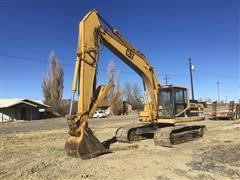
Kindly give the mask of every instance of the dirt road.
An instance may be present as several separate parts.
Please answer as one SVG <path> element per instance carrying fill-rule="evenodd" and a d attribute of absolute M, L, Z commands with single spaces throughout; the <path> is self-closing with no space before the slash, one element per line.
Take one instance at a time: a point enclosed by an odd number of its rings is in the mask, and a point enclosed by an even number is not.
<path fill-rule="evenodd" d="M 57 123 L 51 128 L 43 128 L 34 132 L 34 127 L 28 131 L 21 131 L 17 128 L 25 123 L 12 123 L 4 124 L 1 128 L 1 154 L 0 161 L 1 165 L 0 178 L 3 179 L 98 179 L 161 179 L 165 180 L 170 179 L 240 179 L 240 120 L 234 121 L 211 121 L 207 120 L 200 123 L 207 125 L 207 131 L 204 137 L 195 141 L 186 143 L 170 148 L 159 147 L 154 145 L 153 139 L 149 139 L 131 144 L 115 143 L 111 144 L 110 148 L 114 152 L 88 160 L 82 160 L 66 156 L 63 148 L 67 135 L 67 127 L 59 125 L 65 121 L 62 119 L 51 120 Z M 93 120 L 90 125 L 96 135 L 101 141 L 106 141 L 114 137 L 115 132 L 118 127 L 135 123 L 136 121 L 121 117 L 121 120 L 116 119 L 108 120 L 107 119 Z M 8 129 L 15 127 L 15 132 L 6 131 L 2 128 Z M 48 120 L 41 122 L 46 125 L 41 127 L 49 126 Z M 27 122 L 30 123 L 41 123 L 39 122 Z"/>

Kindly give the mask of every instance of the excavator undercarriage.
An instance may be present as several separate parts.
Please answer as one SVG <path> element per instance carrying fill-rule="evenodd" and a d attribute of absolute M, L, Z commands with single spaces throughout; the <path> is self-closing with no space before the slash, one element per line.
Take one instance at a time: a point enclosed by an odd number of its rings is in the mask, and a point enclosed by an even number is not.
<path fill-rule="evenodd" d="M 155 145 L 167 147 L 172 147 L 172 145 L 178 144 L 190 141 L 195 139 L 204 135 L 204 130 L 205 126 L 203 125 L 194 125 L 190 126 L 182 125 L 176 125 L 160 124 L 151 124 L 149 125 L 141 125 L 122 127 L 117 129 L 116 134 L 116 140 L 119 142 L 127 143 L 131 143 L 148 138 L 150 138 L 154 137 L 154 139 Z"/>

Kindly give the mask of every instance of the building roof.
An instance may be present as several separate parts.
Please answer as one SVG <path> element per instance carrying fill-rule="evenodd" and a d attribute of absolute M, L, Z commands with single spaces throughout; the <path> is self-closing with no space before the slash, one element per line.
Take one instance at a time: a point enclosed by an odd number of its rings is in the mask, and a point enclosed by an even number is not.
<path fill-rule="evenodd" d="M 34 107 L 38 107 L 40 104 L 40 106 L 49 107 L 49 106 L 45 104 L 40 100 L 22 99 L 24 98 L 15 98 L 13 99 L 0 99 L 0 108 L 6 108 L 14 106 L 18 104 L 25 103 L 23 104 L 27 104 Z"/>

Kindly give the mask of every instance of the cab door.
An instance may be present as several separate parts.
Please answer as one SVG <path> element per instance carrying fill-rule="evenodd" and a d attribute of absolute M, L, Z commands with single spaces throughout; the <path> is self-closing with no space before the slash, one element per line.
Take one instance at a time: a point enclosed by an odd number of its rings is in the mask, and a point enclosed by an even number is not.
<path fill-rule="evenodd" d="M 174 90 L 175 94 L 174 92 L 175 99 L 174 97 L 175 101 L 174 106 L 175 106 L 174 111 L 175 109 L 175 115 L 180 113 L 184 111 L 187 107 L 187 90 L 184 88 L 175 87 Z"/>
<path fill-rule="evenodd" d="M 164 89 L 160 89 L 158 95 L 158 114 L 159 118 L 170 119 L 170 118 L 174 118 L 175 115 L 174 110 L 174 105 L 173 92 L 173 88 L 162 88 Z"/>

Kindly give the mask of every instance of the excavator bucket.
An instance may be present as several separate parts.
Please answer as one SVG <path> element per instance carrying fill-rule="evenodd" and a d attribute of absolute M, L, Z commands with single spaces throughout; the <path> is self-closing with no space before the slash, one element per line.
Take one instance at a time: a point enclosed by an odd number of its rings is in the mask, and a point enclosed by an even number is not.
<path fill-rule="evenodd" d="M 67 154 L 68 155 L 74 157 L 78 157 L 82 159 L 88 159 L 96 157 L 103 154 L 110 153 L 110 150 L 106 149 L 103 145 L 97 138 L 89 127 L 85 127 L 83 133 L 82 137 L 72 136 L 70 136 L 67 140 L 65 144 L 65 150 Z"/>

